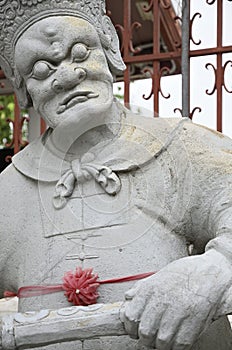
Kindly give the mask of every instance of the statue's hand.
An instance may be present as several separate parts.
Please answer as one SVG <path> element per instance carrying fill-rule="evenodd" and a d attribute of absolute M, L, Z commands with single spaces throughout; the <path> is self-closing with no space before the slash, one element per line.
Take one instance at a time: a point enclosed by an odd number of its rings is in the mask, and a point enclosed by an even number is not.
<path fill-rule="evenodd" d="M 190 349 L 199 336 L 216 317 L 217 311 L 224 293 L 231 284 L 231 265 L 224 256 L 212 249 L 204 254 L 199 256 L 187 257 L 176 261 L 168 265 L 156 274 L 144 280 L 137 282 L 134 287 L 126 293 L 126 298 L 125 309 L 123 317 L 126 330 L 131 337 L 140 339 L 141 344 L 160 350 L 185 350 Z"/>

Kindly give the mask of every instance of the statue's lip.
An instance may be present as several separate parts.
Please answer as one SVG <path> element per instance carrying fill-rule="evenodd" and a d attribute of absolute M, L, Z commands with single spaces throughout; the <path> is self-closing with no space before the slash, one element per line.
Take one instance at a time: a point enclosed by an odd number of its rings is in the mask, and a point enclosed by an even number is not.
<path fill-rule="evenodd" d="M 61 103 L 59 103 L 59 107 L 57 111 L 57 114 L 61 114 L 62 113 L 67 109 L 73 107 L 75 104 L 84 102 L 92 98 L 96 98 L 100 95 L 97 93 L 92 92 L 94 91 L 85 90 L 83 91 L 76 91 L 71 93 L 67 95 Z"/>

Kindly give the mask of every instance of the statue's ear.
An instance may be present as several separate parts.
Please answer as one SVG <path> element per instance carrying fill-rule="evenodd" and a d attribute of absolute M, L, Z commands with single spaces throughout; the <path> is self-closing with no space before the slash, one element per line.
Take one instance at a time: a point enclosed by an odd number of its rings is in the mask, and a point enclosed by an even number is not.
<path fill-rule="evenodd" d="M 12 80 L 14 75 L 13 74 L 13 70 L 11 66 L 7 60 L 2 56 L 0 54 L 0 65 L 6 76 L 11 82 Z"/>
<path fill-rule="evenodd" d="M 114 74 L 121 73 L 125 70 L 126 67 L 122 59 L 119 46 L 119 40 L 115 29 L 109 17 L 108 16 L 104 16 L 102 20 L 102 23 L 103 33 L 99 33 L 103 48 L 111 70 Z"/>
<path fill-rule="evenodd" d="M 0 65 L 5 74 L 5 75 L 10 82 L 17 96 L 19 104 L 21 108 L 27 108 L 31 106 L 31 100 L 26 89 L 26 87 L 22 79 L 16 69 L 14 71 L 10 64 L 5 58 L 0 55 Z"/>
<path fill-rule="evenodd" d="M 30 96 L 29 96 L 25 87 L 26 86 L 22 86 L 20 89 L 14 88 L 20 108 L 25 109 L 31 107 L 32 107 L 32 102 Z"/>
<path fill-rule="evenodd" d="M 24 81 L 19 74 L 17 69 L 15 69 L 14 74 L 15 78 L 14 79 L 14 89 L 18 99 L 18 102 L 21 108 L 27 108 L 32 107 L 32 102 L 25 85 Z"/>

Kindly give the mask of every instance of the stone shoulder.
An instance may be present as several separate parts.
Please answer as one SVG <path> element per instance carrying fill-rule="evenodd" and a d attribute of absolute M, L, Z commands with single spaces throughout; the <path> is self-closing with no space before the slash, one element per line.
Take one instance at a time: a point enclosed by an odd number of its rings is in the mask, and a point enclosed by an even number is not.
<path fill-rule="evenodd" d="M 14 199 L 14 204 L 16 200 L 15 196 L 18 191 L 18 190 L 22 191 L 22 181 L 26 180 L 25 176 L 18 171 L 14 166 L 15 165 L 11 164 L 0 174 L 0 192 L 3 199 L 4 196 L 4 200 L 9 200 L 12 195 Z"/>
<path fill-rule="evenodd" d="M 184 143 L 192 163 L 195 167 L 198 173 L 211 174 L 215 176 L 220 175 L 232 175 L 232 140 L 228 137 L 216 131 L 200 125 L 192 123 L 185 123 L 183 126 L 183 131 L 181 137 Z"/>

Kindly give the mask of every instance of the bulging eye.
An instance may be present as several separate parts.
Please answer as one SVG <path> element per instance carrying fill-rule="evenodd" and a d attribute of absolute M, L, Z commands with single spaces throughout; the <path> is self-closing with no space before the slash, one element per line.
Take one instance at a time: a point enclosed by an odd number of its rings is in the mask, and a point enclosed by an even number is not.
<path fill-rule="evenodd" d="M 49 77 L 54 71 L 54 69 L 47 63 L 49 62 L 43 61 L 39 61 L 37 62 L 36 62 L 33 68 L 32 73 L 32 77 L 39 80 L 43 80 Z"/>
<path fill-rule="evenodd" d="M 88 58 L 90 51 L 84 44 L 77 43 L 79 44 L 74 45 L 72 49 L 72 56 L 73 62 L 80 62 L 86 60 Z"/>

